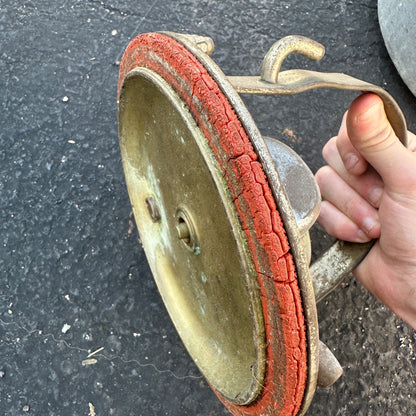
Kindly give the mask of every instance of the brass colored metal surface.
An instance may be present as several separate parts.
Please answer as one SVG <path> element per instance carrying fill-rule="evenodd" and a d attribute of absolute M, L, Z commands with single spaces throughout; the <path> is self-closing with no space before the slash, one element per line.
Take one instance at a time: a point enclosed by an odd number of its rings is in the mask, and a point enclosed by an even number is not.
<path fill-rule="evenodd" d="M 307 37 L 296 35 L 291 35 L 283 38 L 274 43 L 265 56 L 263 62 L 261 78 L 262 80 L 273 84 L 277 83 L 281 66 L 284 60 L 289 54 L 296 53 L 300 54 L 312 60 L 319 60 L 325 55 L 325 47 L 319 43 Z"/>
<path fill-rule="evenodd" d="M 368 243 L 358 244 L 350 243 L 338 240 L 311 266 L 310 271 L 313 282 L 314 289 L 317 303 L 319 302 L 342 282 L 346 275 L 358 265 L 374 244 L 374 241 Z"/>
<path fill-rule="evenodd" d="M 391 95 L 382 88 L 341 73 L 324 73 L 306 70 L 295 69 L 281 72 L 279 75 L 278 83 L 273 84 L 263 81 L 260 77 L 242 76 L 229 76 L 228 78 L 231 83 L 239 93 L 251 94 L 274 95 L 285 95 L 294 94 L 317 88 L 328 88 L 346 90 L 351 90 L 377 93 L 383 101 L 387 116 L 396 134 L 405 146 L 407 143 L 407 129 L 405 120 L 402 111 Z"/>
<path fill-rule="evenodd" d="M 181 39 L 185 42 L 194 44 L 200 51 L 208 55 L 211 55 L 214 50 L 215 45 L 213 41 L 210 37 L 197 35 L 195 34 L 187 34 L 175 33 L 177 40 Z"/>
<path fill-rule="evenodd" d="M 288 146 L 278 140 L 264 136 L 265 143 L 276 166 L 292 207 L 293 211 L 300 234 L 305 235 L 316 221 L 320 210 L 321 197 L 319 188 L 313 174 L 301 157 Z"/>
<path fill-rule="evenodd" d="M 153 222 L 159 222 L 161 218 L 160 211 L 154 198 L 155 197 L 150 196 L 145 199 L 146 206 L 148 210 L 150 216 Z"/>
<path fill-rule="evenodd" d="M 188 110 L 170 86 L 160 76 L 145 68 L 136 68 L 128 74 L 122 87 L 119 106 L 119 132 L 123 163 L 130 196 L 142 242 L 151 268 L 164 302 L 179 333 L 192 357 L 211 385 L 225 397 L 237 404 L 247 404 L 254 400 L 261 390 L 265 367 L 264 323 L 255 272 L 251 259 L 246 250 L 246 241 L 231 198 L 206 140 Z"/>
<path fill-rule="evenodd" d="M 317 383 L 318 387 L 323 388 L 329 387 L 337 381 L 341 377 L 343 370 L 341 366 L 336 358 L 330 350 L 324 343 L 320 341 L 319 344 L 319 368 L 318 381 Z"/>
<path fill-rule="evenodd" d="M 308 38 L 301 36 L 292 35 L 277 41 L 270 49 L 264 58 L 261 77 L 249 76 L 231 76 L 227 78 L 239 93 L 270 95 L 281 95 L 294 94 L 317 88 L 329 88 L 347 90 L 355 90 L 365 92 L 372 92 L 378 94 L 383 101 L 387 116 L 397 136 L 406 147 L 407 143 L 407 127 L 403 113 L 393 97 L 382 88 L 342 73 L 324 73 L 313 71 L 297 69 L 279 72 L 283 61 L 290 53 L 298 53 L 313 60 L 320 60 L 325 54 L 324 46 Z"/>
<path fill-rule="evenodd" d="M 292 52 L 300 53 L 312 59 L 321 59 L 324 54 L 324 47 L 306 38 L 297 36 L 291 36 L 275 43 L 266 56 L 261 77 L 245 76 L 236 76 L 227 78 L 239 93 L 270 95 L 284 95 L 298 93 L 317 88 L 329 88 L 345 90 L 355 90 L 365 92 L 372 92 L 378 94 L 383 101 L 387 116 L 397 136 L 406 147 L 407 145 L 407 127 L 403 113 L 393 97 L 382 88 L 341 73 L 325 73 L 296 69 L 279 72 L 283 60 Z M 313 265 L 310 272 L 313 278 L 316 300 L 320 300 L 340 283 L 346 275 L 350 271 L 365 257 L 374 242 L 363 244 L 351 244 L 338 241 Z"/>
<path fill-rule="evenodd" d="M 187 249 L 196 254 L 199 254 L 200 247 L 199 240 L 197 234 L 197 230 L 195 224 L 198 220 L 193 219 L 191 214 L 187 210 L 185 207 L 179 207 L 176 214 L 176 219 L 177 223 L 176 227 L 178 238 L 183 242 Z"/>
<path fill-rule="evenodd" d="M 300 416 L 306 412 L 312 400 L 316 387 L 318 372 L 318 354 L 319 332 L 315 298 L 311 279 L 309 273 L 309 257 L 304 248 L 304 237 L 299 231 L 294 213 L 285 189 L 270 153 L 254 121 L 230 80 L 231 76 L 227 78 L 217 65 L 191 41 L 185 36 L 171 32 L 161 32 L 180 42 L 197 57 L 217 83 L 232 105 L 245 129 L 258 156 L 271 188 L 285 227 L 295 261 L 298 280 L 301 290 L 303 309 L 306 322 L 306 330 L 308 354 L 308 360 L 307 364 L 308 376 L 302 406 L 298 414 Z"/>

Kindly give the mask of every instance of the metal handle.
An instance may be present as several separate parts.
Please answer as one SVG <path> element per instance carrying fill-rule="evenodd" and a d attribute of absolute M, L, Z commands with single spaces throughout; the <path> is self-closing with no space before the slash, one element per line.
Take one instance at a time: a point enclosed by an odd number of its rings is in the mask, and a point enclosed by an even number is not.
<path fill-rule="evenodd" d="M 405 146 L 407 145 L 407 127 L 403 113 L 393 97 L 382 88 L 342 73 L 325 73 L 299 69 L 295 69 L 279 72 L 284 59 L 291 53 L 299 53 L 308 58 L 318 60 L 324 56 L 325 48 L 320 44 L 308 38 L 292 35 L 277 41 L 270 49 L 264 58 L 261 77 L 251 76 L 229 76 L 229 80 L 238 93 L 269 95 L 283 95 L 294 94 L 317 88 L 326 88 L 346 90 L 353 90 L 376 93 L 382 99 L 387 117 L 396 135 Z M 316 301 L 320 301 L 343 280 L 344 276 L 361 262 L 373 245 L 374 241 L 363 244 L 338 241 L 310 267 L 310 272 L 314 286 Z"/>
<path fill-rule="evenodd" d="M 228 79 L 238 93 L 268 95 L 284 95 L 295 94 L 313 89 L 324 88 L 370 92 L 378 94 L 383 101 L 387 117 L 397 136 L 403 144 L 407 146 L 407 127 L 403 113 L 393 97 L 382 88 L 342 73 L 326 73 L 299 69 L 295 69 L 279 72 L 283 60 L 291 53 L 299 53 L 309 58 L 320 60 L 324 55 L 324 47 L 311 39 L 300 36 L 291 35 L 276 42 L 270 49 L 263 60 L 262 77 L 250 76 L 229 76 Z"/>
<path fill-rule="evenodd" d="M 314 262 L 310 268 L 310 273 L 314 289 L 316 302 L 320 301 L 325 297 L 341 283 L 349 272 L 353 270 L 365 257 L 374 244 L 374 240 L 370 242 L 362 244 L 358 243 L 353 243 L 337 240 L 318 260 Z"/>

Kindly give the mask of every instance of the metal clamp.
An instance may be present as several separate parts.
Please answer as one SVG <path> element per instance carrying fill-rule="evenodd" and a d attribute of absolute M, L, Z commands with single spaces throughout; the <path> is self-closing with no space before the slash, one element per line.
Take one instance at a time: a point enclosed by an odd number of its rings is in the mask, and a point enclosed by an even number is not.
<path fill-rule="evenodd" d="M 294 94 L 317 88 L 326 88 L 346 90 L 353 90 L 376 93 L 383 101 L 386 114 L 393 129 L 403 145 L 407 146 L 407 128 L 404 116 L 399 106 L 390 94 L 380 87 L 360 80 L 342 73 L 325 73 L 307 70 L 295 69 L 280 72 L 281 65 L 286 57 L 292 53 L 298 53 L 310 59 L 319 60 L 324 56 L 325 50 L 324 46 L 308 38 L 302 36 L 290 35 L 274 43 L 264 58 L 261 77 L 251 76 L 229 76 L 228 80 L 239 93 L 248 94 L 273 95 L 283 95 Z M 371 248 L 374 242 L 363 244 L 355 244 L 338 241 L 311 266 L 310 271 L 314 287 L 316 301 L 318 302 L 340 283 L 345 275 L 360 263 Z"/>
<path fill-rule="evenodd" d="M 324 46 L 308 38 L 301 36 L 292 35 L 281 39 L 274 44 L 264 58 L 261 77 L 251 76 L 229 76 L 228 79 L 238 93 L 268 95 L 282 95 L 295 94 L 317 88 L 326 88 L 377 93 L 383 101 L 387 116 L 397 136 L 406 147 L 407 143 L 407 130 L 405 118 L 400 108 L 392 96 L 382 88 L 342 73 L 325 73 L 307 70 L 296 69 L 279 72 L 283 61 L 290 53 L 299 53 L 308 58 L 319 61 L 324 55 L 325 50 Z"/>

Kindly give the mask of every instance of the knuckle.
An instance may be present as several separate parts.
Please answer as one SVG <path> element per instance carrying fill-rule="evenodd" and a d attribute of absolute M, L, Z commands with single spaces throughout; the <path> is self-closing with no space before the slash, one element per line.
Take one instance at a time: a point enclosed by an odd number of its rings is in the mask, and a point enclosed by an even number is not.
<path fill-rule="evenodd" d="M 337 151 L 336 143 L 337 141 L 337 137 L 335 136 L 336 137 L 332 137 L 325 145 L 322 150 L 322 154 L 325 161 L 326 160 L 336 151 Z"/>
<path fill-rule="evenodd" d="M 378 185 L 370 185 L 366 188 L 365 188 L 363 192 L 365 197 L 373 207 L 377 208 L 380 206 L 380 202 L 384 191 L 383 187 L 377 184 Z"/>
<path fill-rule="evenodd" d="M 345 201 L 344 204 L 343 210 L 347 217 L 348 217 L 354 221 L 354 222 L 358 222 L 359 216 L 360 218 L 359 212 L 357 215 L 357 211 L 359 211 L 359 208 L 356 200 L 355 200 L 351 198 Z"/>
<path fill-rule="evenodd" d="M 368 151 L 373 151 L 377 152 L 386 150 L 390 147 L 395 144 L 395 135 L 393 129 L 389 123 L 383 123 L 378 129 L 374 131 L 366 137 L 363 137 L 362 142 L 362 147 Z"/>

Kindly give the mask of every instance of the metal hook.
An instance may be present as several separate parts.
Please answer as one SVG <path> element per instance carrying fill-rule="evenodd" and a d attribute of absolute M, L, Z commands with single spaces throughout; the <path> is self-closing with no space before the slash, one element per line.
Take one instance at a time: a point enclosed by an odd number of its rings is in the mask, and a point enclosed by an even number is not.
<path fill-rule="evenodd" d="M 277 83 L 280 69 L 285 58 L 292 53 L 298 53 L 312 60 L 319 61 L 325 55 L 325 47 L 321 44 L 309 38 L 298 35 L 291 35 L 283 38 L 274 43 L 265 56 L 263 62 L 261 80 L 271 83 Z"/>

